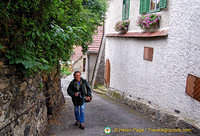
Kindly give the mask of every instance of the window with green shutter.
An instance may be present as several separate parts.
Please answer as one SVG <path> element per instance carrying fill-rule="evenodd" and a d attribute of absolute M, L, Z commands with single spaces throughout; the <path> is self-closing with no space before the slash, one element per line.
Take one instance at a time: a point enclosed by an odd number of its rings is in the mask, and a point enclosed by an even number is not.
<path fill-rule="evenodd" d="M 167 7 L 167 0 L 140 0 L 140 8 L 139 13 L 141 14 L 146 13 L 150 13 L 160 11 L 162 9 Z"/>
<path fill-rule="evenodd" d="M 130 0 L 123 0 L 123 4 L 122 13 L 122 20 L 128 20 L 129 18 L 129 12 L 130 4 Z"/>

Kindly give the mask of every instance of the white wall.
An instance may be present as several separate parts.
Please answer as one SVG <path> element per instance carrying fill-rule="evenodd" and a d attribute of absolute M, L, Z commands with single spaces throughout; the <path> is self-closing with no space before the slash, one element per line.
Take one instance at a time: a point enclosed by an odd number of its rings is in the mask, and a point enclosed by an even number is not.
<path fill-rule="evenodd" d="M 107 17 L 105 26 L 106 28 L 105 33 L 117 33 L 114 29 L 117 22 L 122 20 L 122 4 L 123 0 L 108 0 L 109 4 L 109 8 L 107 13 Z M 140 15 L 139 12 L 139 8 L 140 0 L 130 0 L 130 8 L 129 17 L 130 23 L 129 28 L 129 32 L 140 32 L 143 30 L 138 26 L 137 25 L 137 20 Z M 163 30 L 168 29 L 169 19 L 170 15 L 169 8 L 165 9 L 162 9 L 162 12 L 156 12 L 156 13 L 161 15 L 160 28 L 161 29 Z M 170 3 L 171 2 L 168 2 L 168 6 Z"/>
<path fill-rule="evenodd" d="M 200 102 L 186 95 L 185 91 L 187 74 L 191 74 L 200 77 L 200 34 L 198 30 L 200 27 L 200 11 L 200 0 L 186 0 L 180 1 L 172 0 L 168 0 L 168 8 L 160 12 L 161 16 L 161 29 L 169 29 L 168 37 L 152 38 L 127 38 L 107 37 L 106 39 L 105 60 L 109 58 L 111 65 L 111 80 L 110 87 L 118 90 L 132 96 L 139 97 L 152 102 L 152 104 L 158 105 L 170 111 L 179 110 L 183 116 L 195 119 L 200 121 Z M 109 10 L 107 14 L 106 27 L 106 34 L 115 32 L 114 27 L 115 23 L 121 19 L 121 12 L 122 0 L 109 0 L 110 4 Z M 139 0 L 131 0 L 130 13 L 130 20 L 131 22 L 129 31 L 142 31 L 136 24 L 136 21 L 139 14 Z M 144 46 L 153 47 L 154 51 L 153 62 L 143 60 Z"/>
<path fill-rule="evenodd" d="M 87 54 L 88 57 L 87 58 L 88 60 L 86 61 L 89 61 L 89 68 L 88 66 L 88 62 L 87 65 L 88 69 L 87 70 L 87 74 L 89 74 L 89 79 L 86 79 L 90 82 L 91 82 L 93 74 L 94 69 L 96 62 L 97 57 L 97 53 L 91 53 Z"/>

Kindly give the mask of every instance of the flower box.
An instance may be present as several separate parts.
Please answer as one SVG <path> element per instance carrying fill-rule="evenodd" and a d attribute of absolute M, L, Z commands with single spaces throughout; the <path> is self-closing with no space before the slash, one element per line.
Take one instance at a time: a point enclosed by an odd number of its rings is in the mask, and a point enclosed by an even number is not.
<path fill-rule="evenodd" d="M 128 32 L 128 28 L 130 21 L 128 20 L 124 20 L 126 21 L 120 21 L 116 23 L 115 28 L 116 31 L 122 33 L 120 34 L 124 34 Z"/>
<path fill-rule="evenodd" d="M 142 16 L 138 18 L 137 23 L 139 27 L 140 25 L 140 28 L 146 31 L 150 32 L 154 31 L 159 28 L 159 22 L 161 18 L 162 17 L 158 14 L 150 14 L 146 15 L 142 15 Z"/>

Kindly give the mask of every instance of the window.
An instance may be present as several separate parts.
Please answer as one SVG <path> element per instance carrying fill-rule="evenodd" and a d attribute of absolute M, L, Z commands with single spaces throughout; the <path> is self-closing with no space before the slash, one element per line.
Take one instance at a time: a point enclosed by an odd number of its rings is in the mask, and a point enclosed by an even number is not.
<path fill-rule="evenodd" d="M 155 12 L 159 11 L 164 8 L 166 8 L 167 4 L 167 0 L 140 0 L 140 11 L 139 9 L 140 14 L 147 13 Z"/>
<path fill-rule="evenodd" d="M 144 47 L 144 58 L 142 59 L 149 61 L 153 61 L 153 48 L 149 47 Z"/>
<path fill-rule="evenodd" d="M 123 0 L 123 4 L 122 13 L 122 20 L 128 20 L 129 18 L 129 10 L 130 4 L 130 0 Z"/>
<path fill-rule="evenodd" d="M 160 6 L 160 0 L 150 0 L 150 11 L 159 10 Z"/>
<path fill-rule="evenodd" d="M 187 79 L 186 90 L 186 94 L 187 94 L 193 98 L 200 102 L 200 78 L 192 75 L 188 75 Z"/>

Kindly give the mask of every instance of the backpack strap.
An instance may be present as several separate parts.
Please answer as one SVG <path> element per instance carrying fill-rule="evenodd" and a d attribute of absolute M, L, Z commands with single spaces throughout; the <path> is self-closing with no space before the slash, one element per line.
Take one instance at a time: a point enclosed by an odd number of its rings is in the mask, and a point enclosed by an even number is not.
<path fill-rule="evenodd" d="M 84 85 L 85 91 L 85 95 L 87 95 L 87 90 L 86 85 L 85 81 L 86 82 L 84 79 Z"/>
<path fill-rule="evenodd" d="M 85 92 L 85 96 L 87 96 L 87 91 L 86 84 L 86 80 L 84 80 L 84 84 Z M 92 100 L 92 95 L 88 97 L 90 97 L 90 100 L 85 102 L 91 102 Z"/>

